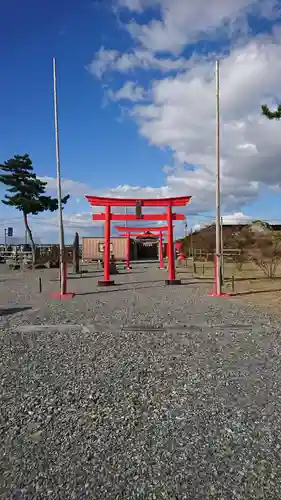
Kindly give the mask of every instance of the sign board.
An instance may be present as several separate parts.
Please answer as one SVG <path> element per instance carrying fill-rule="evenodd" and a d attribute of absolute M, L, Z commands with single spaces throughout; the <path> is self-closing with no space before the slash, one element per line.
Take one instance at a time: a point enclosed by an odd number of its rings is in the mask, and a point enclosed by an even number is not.
<path fill-rule="evenodd" d="M 98 246 L 99 253 L 104 253 L 104 247 L 105 247 L 104 243 L 99 243 L 99 248 Z M 113 250 L 113 246 L 111 241 L 110 246 L 110 252 L 111 254 Z"/>
<path fill-rule="evenodd" d="M 8 237 L 12 237 L 13 235 L 13 228 L 12 227 L 8 227 L 8 233 L 7 231 Z"/>

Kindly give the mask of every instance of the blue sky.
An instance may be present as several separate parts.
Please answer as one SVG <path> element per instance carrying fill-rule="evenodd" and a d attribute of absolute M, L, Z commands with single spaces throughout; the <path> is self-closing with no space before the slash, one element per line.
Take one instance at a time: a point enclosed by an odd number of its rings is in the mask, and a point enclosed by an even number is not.
<path fill-rule="evenodd" d="M 267 0 L 252 2 L 226 0 L 222 7 L 204 4 L 204 17 L 200 13 L 201 0 L 194 5 L 186 0 L 148 0 L 84 1 L 68 0 L 39 2 L 34 0 L 9 0 L 1 4 L 2 28 L 0 34 L 0 47 L 2 66 L 0 86 L 1 95 L 0 158 L 2 162 L 15 154 L 30 153 L 37 174 L 48 179 L 50 192 L 55 195 L 55 149 L 53 120 L 52 57 L 56 56 L 57 62 L 62 175 L 65 180 L 64 187 L 72 196 L 65 213 L 67 239 L 78 228 L 82 234 L 95 234 L 96 228 L 91 224 L 89 208 L 82 194 L 104 194 L 153 196 L 185 194 L 195 195 L 189 210 L 190 225 L 212 219 L 214 196 L 212 178 L 215 163 L 214 91 L 214 59 L 221 57 L 222 140 L 223 210 L 229 216 L 239 214 L 276 220 L 281 219 L 279 214 L 281 177 L 279 165 L 281 123 L 260 123 L 259 108 L 263 101 L 271 103 L 279 98 L 276 80 L 281 73 L 280 60 L 280 19 L 277 2 Z M 33 227 L 38 239 L 56 241 L 56 217 L 39 216 Z M 5 226 L 14 225 L 19 238 L 23 233 L 20 215 L 1 205 L 2 236 Z M 261 75 L 268 75 L 262 86 L 257 84 Z M 47 231 L 42 234 L 42 221 Z M 243 84 L 243 70 L 245 75 L 245 90 Z"/>

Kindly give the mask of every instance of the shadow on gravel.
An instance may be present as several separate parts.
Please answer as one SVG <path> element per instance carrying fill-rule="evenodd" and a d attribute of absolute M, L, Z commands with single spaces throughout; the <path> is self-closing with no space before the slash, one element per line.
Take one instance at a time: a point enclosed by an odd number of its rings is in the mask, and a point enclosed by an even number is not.
<path fill-rule="evenodd" d="M 84 280 L 86 278 L 93 278 L 91 279 L 98 278 L 102 278 L 103 276 L 103 274 L 96 275 L 98 274 L 93 275 L 87 274 L 88 275 L 84 275 L 81 277 L 80 275 L 76 276 L 69 276 L 68 274 L 68 280 L 76 280 L 80 279 Z M 51 283 L 55 283 L 59 282 L 59 278 L 54 279 L 48 280 L 50 284 Z"/>
<path fill-rule="evenodd" d="M 135 271 L 134 268 L 129 271 L 128 271 L 124 269 L 119 269 L 119 274 L 126 275 L 130 275 L 130 273 L 134 275 L 137 274 L 143 274 L 146 272 L 144 271 Z"/>
<path fill-rule="evenodd" d="M 32 309 L 31 307 L 27 306 L 23 307 L 18 307 L 4 308 L 0 308 L 0 317 L 3 316 L 15 314 L 28 310 Z"/>
<path fill-rule="evenodd" d="M 134 290 L 146 289 L 150 287 L 144 286 L 137 287 L 131 288 L 120 288 L 117 290 L 116 291 L 116 286 L 115 284 L 114 288 L 97 290 L 98 291 L 86 292 L 78 293 L 74 294 L 78 297 L 79 296 L 85 296 L 89 295 L 102 294 L 113 293 L 113 292 L 117 293 L 126 292 Z M 163 285 L 156 285 L 151 288 L 163 287 L 161 286 Z M 117 286 L 123 285 L 121 284 L 117 284 Z"/>
<path fill-rule="evenodd" d="M 126 292 L 136 290 L 146 289 L 146 290 L 150 288 L 166 288 L 163 281 L 159 282 L 144 282 L 144 284 L 147 283 L 151 285 L 149 286 L 135 286 L 131 288 L 118 288 L 118 290 L 115 288 L 121 286 L 134 284 L 133 282 L 127 283 L 119 283 L 114 285 L 114 289 L 113 287 L 98 290 L 90 292 L 86 292 L 78 293 L 74 294 L 77 296 L 84 296 L 98 294 L 103 294 L 115 292 L 116 293 Z M 189 282 L 187 283 L 182 283 L 181 286 L 187 286 L 197 284 L 193 282 Z M 170 287 L 168 288 L 172 288 L 174 287 Z M 178 286 L 175 287 L 178 288 Z"/>
<path fill-rule="evenodd" d="M 197 282 L 197 283 L 201 282 L 209 284 L 211 284 L 215 281 L 214 280 L 210 278 L 206 278 L 198 276 L 190 276 L 190 280 L 191 279 L 196 280 L 193 282 Z M 183 279 L 189 279 L 189 278 L 185 278 L 180 276 L 182 280 Z M 178 272 L 179 275 L 182 273 Z"/>
<path fill-rule="evenodd" d="M 72 279 L 70 280 L 77 279 L 84 279 L 82 280 L 89 278 L 98 278 L 103 276 L 103 274 L 94 274 L 90 273 L 84 274 L 83 272 L 82 277 L 80 274 L 76 275 L 68 275 L 68 279 Z"/>
<path fill-rule="evenodd" d="M 162 283 L 164 282 L 163 279 L 161 280 L 151 280 L 143 281 L 142 284 L 149 284 L 158 283 Z M 137 281 L 129 281 L 131 282 L 121 283 L 124 285 L 128 285 L 128 284 L 132 285 L 136 285 L 141 284 Z"/>

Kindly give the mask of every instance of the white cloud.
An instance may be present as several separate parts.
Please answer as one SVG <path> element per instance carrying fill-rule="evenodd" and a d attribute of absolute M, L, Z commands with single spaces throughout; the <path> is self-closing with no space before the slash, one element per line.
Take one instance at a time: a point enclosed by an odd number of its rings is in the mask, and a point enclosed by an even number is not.
<path fill-rule="evenodd" d="M 127 81 L 118 91 L 114 92 L 110 89 L 108 93 L 111 99 L 117 101 L 122 100 L 126 100 L 134 102 L 138 102 L 144 100 L 146 95 L 145 91 L 142 87 L 138 86 L 133 82 L 131 81 Z"/>
<path fill-rule="evenodd" d="M 230 215 L 225 215 L 222 217 L 223 223 L 223 224 L 227 225 L 244 224 L 248 224 L 252 222 L 253 218 L 253 217 L 246 215 L 242 212 L 237 212 L 239 213 L 228 214 Z"/>
<path fill-rule="evenodd" d="M 257 196 L 261 182 L 271 186 L 281 183 L 280 158 L 281 154 L 280 137 L 280 123 L 267 120 L 261 116 L 260 107 L 263 102 L 274 103 L 280 96 L 281 62 L 280 55 L 280 34 L 272 37 L 259 37 L 243 46 L 235 49 L 221 61 L 221 144 L 222 196 L 225 210 L 236 210 Z M 214 202 L 215 142 L 215 70 L 214 63 L 204 61 L 183 74 L 152 82 L 152 103 L 134 106 L 133 114 L 139 125 L 140 132 L 152 145 L 172 149 L 176 163 L 182 165 L 167 176 L 167 184 L 174 193 L 187 193 L 194 196 L 190 208 L 201 211 L 210 209 Z M 183 164 L 197 165 L 194 171 L 184 169 Z"/>
<path fill-rule="evenodd" d="M 138 124 L 140 133 L 153 145 L 172 150 L 176 167 L 165 168 L 165 180 L 160 187 L 119 186 L 98 192 L 85 184 L 68 180 L 63 181 L 64 192 L 68 192 L 74 196 L 82 196 L 93 193 L 127 197 L 161 197 L 187 194 L 193 197 L 187 212 L 192 214 L 213 211 L 215 200 L 215 72 L 214 61 L 203 60 L 198 64 L 181 74 L 152 82 L 150 95 L 151 101 L 133 106 L 132 115 Z M 280 123 L 266 120 L 260 113 L 260 106 L 263 102 L 274 103 L 280 94 L 279 82 L 281 81 L 280 32 L 277 31 L 273 37 L 261 36 L 235 49 L 221 60 L 221 143 L 222 207 L 225 212 L 238 213 L 244 205 L 257 198 L 261 183 L 271 186 L 281 185 L 281 170 L 279 165 L 281 153 L 280 136 Z M 129 98 L 136 101 L 144 95 L 139 86 L 130 80 L 115 94 L 115 98 Z M 56 187 L 56 179 L 49 178 L 48 186 Z M 188 169 L 188 165 L 196 165 L 195 169 Z"/>
<path fill-rule="evenodd" d="M 278 0 L 235 0 L 212 0 L 206 3 L 206 0 L 198 0 L 195 2 L 184 0 L 144 0 L 140 1 L 124 0 L 119 0 L 120 8 L 126 8 L 131 11 L 140 12 L 144 11 L 148 6 L 158 7 L 160 11 L 160 19 L 154 19 L 146 24 L 139 24 L 134 21 L 128 24 L 128 30 L 139 43 L 143 47 L 154 52 L 172 51 L 173 53 L 182 51 L 186 44 L 195 42 L 199 39 L 206 38 L 206 36 L 217 35 L 219 30 L 220 34 L 230 35 L 232 37 L 235 32 L 241 33 L 242 28 L 247 31 L 248 27 L 247 22 L 247 14 L 252 13 L 271 18 L 274 10 L 278 5 Z"/>
<path fill-rule="evenodd" d="M 225 215 L 223 215 L 222 218 L 223 225 L 233 225 L 248 224 L 252 222 L 253 221 L 253 217 L 247 215 L 242 212 L 238 212 L 236 213 Z M 211 219 L 207 221 L 201 222 L 197 222 L 192 225 L 190 231 L 195 232 L 196 232 L 211 225 L 216 223 L 215 219 L 213 217 L 212 221 Z"/>
<path fill-rule="evenodd" d="M 69 179 L 62 179 L 61 183 L 63 195 L 69 194 L 76 197 L 82 197 L 89 194 L 89 189 L 92 189 L 87 184 L 82 182 L 76 181 Z M 45 176 L 40 178 L 42 181 L 47 182 L 47 190 L 51 191 L 56 193 L 57 189 L 57 179 L 53 177 Z"/>
<path fill-rule="evenodd" d="M 117 0 L 117 5 L 121 8 L 125 8 L 131 11 L 137 12 L 141 12 L 146 8 L 150 6 L 154 3 L 155 5 L 157 2 L 157 0 Z"/>
<path fill-rule="evenodd" d="M 63 224 L 66 242 L 71 242 L 74 237 L 74 233 L 77 232 L 81 236 L 92 236 L 101 233 L 101 229 L 103 226 L 102 222 L 92 220 L 91 211 L 89 206 L 89 211 L 78 213 L 67 213 L 63 212 Z M 51 242 L 55 241 L 58 242 L 58 214 L 55 213 L 48 214 L 30 217 L 30 225 L 33 233 L 38 236 L 39 235 L 44 242 Z M 44 230 L 41 230 L 43 226 Z"/>
<path fill-rule="evenodd" d="M 144 49 L 137 49 L 129 52 L 121 53 L 115 50 L 108 50 L 103 47 L 101 47 L 90 64 L 87 67 L 88 71 L 95 76 L 99 78 L 103 78 L 104 74 L 110 71 L 118 71 L 122 73 L 126 73 L 135 69 L 140 68 L 144 70 L 154 69 L 155 70 L 159 70 L 165 73 L 177 71 L 183 71 L 191 66 L 191 62 L 183 58 L 172 58 L 158 57 L 154 55 L 149 51 Z"/>

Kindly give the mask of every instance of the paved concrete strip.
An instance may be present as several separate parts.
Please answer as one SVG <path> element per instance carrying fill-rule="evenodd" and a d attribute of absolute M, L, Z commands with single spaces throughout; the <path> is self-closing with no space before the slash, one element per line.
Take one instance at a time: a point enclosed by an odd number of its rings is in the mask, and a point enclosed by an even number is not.
<path fill-rule="evenodd" d="M 226 325 L 190 324 L 169 325 L 169 324 L 158 326 L 146 324 L 133 324 L 129 325 L 115 324 L 100 324 L 100 323 L 81 325 L 83 324 L 69 324 L 41 324 L 17 326 L 13 328 L 14 331 L 25 332 L 29 333 L 34 332 L 41 332 L 45 330 L 49 330 L 58 332 L 62 332 L 72 330 L 79 331 L 83 333 L 92 333 L 105 330 L 107 331 L 118 330 L 118 329 L 129 332 L 139 332 L 148 331 L 153 332 L 178 331 L 213 330 L 225 330 L 229 331 L 238 330 L 252 330 L 255 325 L 243 324 L 245 325 L 230 324 Z"/>
<path fill-rule="evenodd" d="M 14 326 L 13 330 L 18 332 L 27 333 L 47 331 L 62 332 L 68 331 L 70 330 L 85 333 L 94 333 L 100 331 L 109 331 L 123 328 L 122 325 L 102 324 L 88 324 L 84 325 L 80 324 L 71 324 L 65 323 L 67 324 L 34 324 Z"/>
<path fill-rule="evenodd" d="M 34 325 L 30 324 L 31 325 L 17 326 L 13 328 L 14 331 L 18 331 L 23 333 L 40 332 L 44 330 L 52 330 L 57 332 L 58 331 L 60 332 L 68 330 L 74 330 L 81 331 L 82 325 L 68 324 L 38 324 Z"/>

